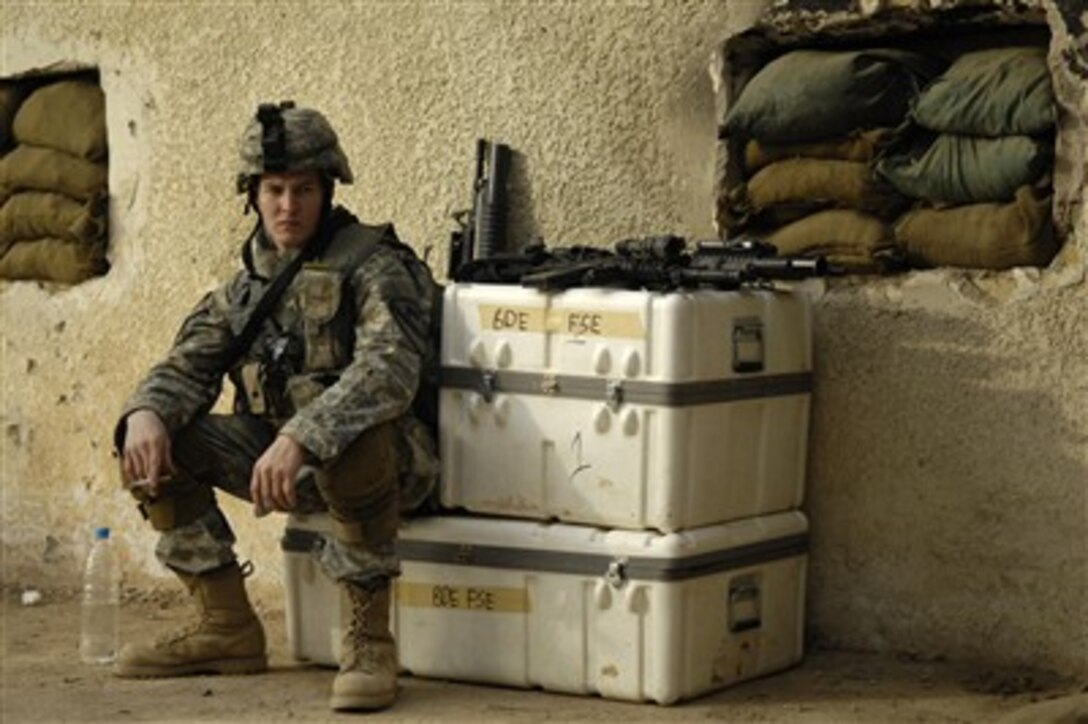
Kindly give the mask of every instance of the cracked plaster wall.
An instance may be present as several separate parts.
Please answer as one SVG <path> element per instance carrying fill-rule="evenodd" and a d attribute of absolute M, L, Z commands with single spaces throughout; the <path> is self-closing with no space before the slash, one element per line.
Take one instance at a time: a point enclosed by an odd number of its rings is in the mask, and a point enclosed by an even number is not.
<path fill-rule="evenodd" d="M 92 524 L 114 526 L 133 581 L 162 576 L 151 552 L 153 537 L 119 488 L 108 440 L 116 411 L 139 375 L 164 352 L 190 305 L 236 268 L 236 249 L 252 222 L 231 192 L 235 138 L 258 101 L 288 98 L 326 110 L 353 161 L 358 182 L 340 197 L 366 220 L 395 220 L 402 235 L 442 269 L 449 211 L 467 204 L 474 138 L 487 136 L 515 147 L 512 238 L 519 242 L 541 234 L 550 244 L 608 243 L 625 236 L 666 230 L 703 237 L 713 234 L 716 113 L 707 62 L 726 36 L 752 26 L 767 3 L 706 1 L 609 4 L 449 3 L 411 4 L 87 3 L 55 5 L 9 1 L 4 8 L 3 75 L 64 60 L 98 65 L 107 96 L 111 157 L 112 272 L 66 291 L 25 283 L 0 285 L 0 372 L 3 376 L 0 448 L 0 532 L 6 585 L 19 587 L 75 582 Z M 814 638 L 830 645 L 976 659 L 1087 674 L 1088 627 L 1088 314 L 1083 267 L 1088 225 L 1083 201 L 1069 210 L 1070 243 L 1052 269 L 996 275 L 932 271 L 889 280 L 843 280 L 810 286 L 816 302 L 816 374 L 807 508 L 814 526 L 808 621 Z M 257 585 L 279 584 L 278 526 L 228 500 L 242 555 L 257 562 Z M 1085 98 L 1084 82 L 1064 90 L 1065 114 L 1081 125 L 1066 133 L 1067 174 L 1083 179 Z"/>

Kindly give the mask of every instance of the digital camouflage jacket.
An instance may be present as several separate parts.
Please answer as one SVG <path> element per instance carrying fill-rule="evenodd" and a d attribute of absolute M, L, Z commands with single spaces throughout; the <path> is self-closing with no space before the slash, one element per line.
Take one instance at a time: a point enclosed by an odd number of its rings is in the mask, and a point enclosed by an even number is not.
<path fill-rule="evenodd" d="M 225 374 L 235 386 L 235 410 L 266 417 L 305 448 L 312 462 L 330 463 L 362 432 L 385 421 L 395 421 L 400 433 L 402 467 L 402 509 L 414 508 L 432 491 L 439 468 L 433 434 L 413 412 L 413 403 L 423 375 L 437 368 L 437 352 L 431 331 L 431 314 L 438 314 L 438 291 L 429 271 L 410 248 L 398 241 L 392 225 L 372 226 L 354 222 L 338 231 L 321 257 L 303 265 L 275 311 L 269 315 L 250 350 L 232 364 L 227 356 L 232 339 L 240 333 L 265 289 L 294 256 L 290 252 L 279 257 L 261 232 L 254 234 L 243 254 L 244 268 L 224 285 L 206 295 L 185 320 L 166 359 L 154 366 L 124 406 L 117 434 L 121 443 L 125 416 L 142 407 L 157 412 L 172 435 L 198 415 L 207 413 L 218 399 Z"/>

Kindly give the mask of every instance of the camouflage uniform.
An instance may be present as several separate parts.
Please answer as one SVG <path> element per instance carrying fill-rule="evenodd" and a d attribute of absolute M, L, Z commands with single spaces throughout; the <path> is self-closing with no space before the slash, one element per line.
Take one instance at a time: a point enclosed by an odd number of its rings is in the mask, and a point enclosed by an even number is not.
<path fill-rule="evenodd" d="M 206 295 L 185 321 L 166 360 L 155 366 L 125 405 L 115 434 L 119 449 L 124 445 L 126 416 L 139 409 L 151 409 L 163 420 L 171 437 L 176 474 L 157 501 L 143 501 L 144 511 L 162 534 L 156 554 L 169 567 L 187 574 L 202 574 L 234 561 L 234 535 L 216 504 L 213 487 L 248 500 L 252 466 L 280 432 L 305 448 L 305 464 L 295 484 L 299 513 L 328 509 L 339 526 L 316 552 L 325 571 L 336 580 L 363 583 L 398 573 L 392 546 L 400 510 L 415 508 L 432 492 L 438 469 L 433 435 L 411 410 L 422 374 L 436 365 L 430 322 L 438 300 L 429 270 L 398 240 L 391 225 L 365 226 L 338 207 L 327 213 L 323 223 L 342 222 L 321 257 L 305 263 L 245 354 L 238 360 L 229 360 L 232 340 L 239 335 L 267 287 L 301 250 L 278 254 L 259 226 L 243 249 L 244 268 L 220 288 Z M 350 184 L 353 177 L 333 131 L 320 113 L 286 106 L 278 111 L 290 132 L 283 135 L 281 152 L 293 171 L 316 170 Z M 239 191 L 266 170 L 263 121 L 254 118 L 243 135 Z M 235 386 L 235 415 L 210 415 L 226 374 Z"/>
<path fill-rule="evenodd" d="M 308 466 L 297 482 L 298 512 L 314 512 L 328 507 L 337 521 L 362 526 L 362 540 L 346 541 L 331 536 L 317 552 L 324 568 L 334 579 L 360 581 L 398 572 L 392 549 L 398 510 L 415 508 L 431 492 L 437 472 L 434 441 L 427 427 L 410 412 L 423 368 L 434 361 L 429 332 L 432 282 L 412 251 L 398 242 L 392 227 L 352 224 L 336 234 L 322 258 L 302 267 L 276 311 L 269 316 L 250 350 L 227 370 L 224 355 L 233 336 L 241 330 L 270 281 L 291 261 L 293 254 L 277 255 L 261 232 L 250 240 L 246 267 L 223 286 L 205 296 L 185 321 L 167 358 L 153 369 L 125 405 L 122 417 L 142 407 L 157 412 L 171 434 L 177 475 L 168 485 L 174 520 L 155 524 L 164 531 L 156 552 L 165 565 L 195 575 L 233 561 L 234 536 L 214 501 L 213 486 L 248 500 L 251 467 L 278 432 L 292 437 L 306 449 Z M 236 387 L 235 416 L 208 415 L 218 395 L 224 373 Z M 391 458 L 386 476 L 372 457 L 383 454 Z M 338 465 L 346 457 L 361 457 L 356 466 Z M 374 247 L 366 259 L 359 252 Z"/>
<path fill-rule="evenodd" d="M 367 226 L 331 203 L 335 180 L 350 184 L 353 175 L 334 131 L 319 111 L 263 103 L 243 135 L 238 189 L 274 220 L 288 210 L 277 196 L 282 173 L 313 172 L 321 185 L 320 220 L 311 238 L 266 238 L 262 218 L 243 249 L 244 269 L 221 287 L 205 296 L 185 321 L 166 360 L 154 367 L 126 404 L 114 435 L 128 475 L 155 475 L 166 442 L 158 425 L 143 419 L 140 432 L 129 441 L 126 419 L 134 410 L 154 410 L 172 441 L 174 478 L 160 482 L 155 498 L 136 487 L 143 511 L 162 534 L 156 554 L 187 586 L 200 615 L 197 625 L 149 643 L 129 642 L 117 655 L 113 673 L 123 677 L 157 677 L 212 673 L 255 673 L 267 669 L 266 636 L 244 588 L 245 571 L 235 562 L 233 532 L 216 504 L 215 487 L 249 500 L 254 465 L 282 433 L 302 446 L 302 466 L 295 479 L 296 511 L 329 510 L 335 527 L 315 552 L 324 570 L 338 582 L 349 615 L 329 705 L 335 710 L 376 709 L 392 705 L 397 693 L 395 644 L 389 626 L 391 579 L 398 571 L 393 545 L 400 511 L 418 506 L 432 492 L 438 469 L 433 438 L 422 418 L 433 423 L 436 361 L 431 329 L 439 317 L 440 296 L 428 269 L 388 226 Z M 253 316 L 261 301 L 288 267 L 295 274 L 267 316 Z M 236 389 L 233 415 L 210 415 L 226 374 Z M 305 209 L 307 234 L 318 217 L 313 195 Z"/>

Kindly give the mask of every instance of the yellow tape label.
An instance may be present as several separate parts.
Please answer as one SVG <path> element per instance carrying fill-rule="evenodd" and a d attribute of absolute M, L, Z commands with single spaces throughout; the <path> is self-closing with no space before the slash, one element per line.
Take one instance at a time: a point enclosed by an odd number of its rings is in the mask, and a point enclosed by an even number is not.
<path fill-rule="evenodd" d="M 545 331 L 545 310 L 540 307 L 527 307 L 499 305 L 479 305 L 479 319 L 481 330 L 496 331 L 533 332 L 539 333 Z"/>
<path fill-rule="evenodd" d="M 603 337 L 642 338 L 645 334 L 640 316 L 632 312 L 614 312 L 599 310 L 560 309 L 547 311 L 539 307 L 526 307 L 511 305 L 480 305 L 478 309 L 480 329 L 487 331 L 566 334 L 576 337 Z"/>
<path fill-rule="evenodd" d="M 453 609 L 492 612 L 512 612 L 523 613 L 529 611 L 529 602 L 526 590 L 522 588 L 480 586 L 464 586 L 441 584 L 431 584 L 397 580 L 395 594 L 398 605 L 412 607 Z"/>

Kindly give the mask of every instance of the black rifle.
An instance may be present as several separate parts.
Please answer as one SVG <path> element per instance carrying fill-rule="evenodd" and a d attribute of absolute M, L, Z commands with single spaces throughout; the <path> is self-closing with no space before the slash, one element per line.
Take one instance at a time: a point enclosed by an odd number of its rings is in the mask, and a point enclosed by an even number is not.
<path fill-rule="evenodd" d="M 616 243 L 614 253 L 601 249 L 592 249 L 592 254 L 586 253 L 575 256 L 568 254 L 566 248 L 556 248 L 551 254 L 549 263 L 540 265 L 524 274 L 519 280 L 522 285 L 549 291 L 581 287 L 624 287 L 663 290 L 674 287 L 670 273 L 687 262 L 683 254 L 685 242 L 681 237 L 662 236 L 622 240 Z M 572 247 L 576 249 L 591 249 L 587 247 Z"/>
<path fill-rule="evenodd" d="M 571 262 L 542 265 L 522 275 L 520 281 L 523 285 L 549 291 L 581 287 L 612 287 L 658 291 L 705 288 L 734 291 L 744 286 L 768 286 L 775 280 L 797 280 L 831 273 L 824 257 L 777 256 L 775 246 L 756 240 L 697 242 L 695 253 L 686 253 L 687 242 L 680 236 L 657 236 L 622 240 L 615 245 L 615 253 L 585 258 Z"/>
<path fill-rule="evenodd" d="M 458 272 L 458 281 L 480 283 L 520 284 L 526 276 L 542 272 L 560 273 L 577 268 L 584 264 L 594 264 L 613 257 L 608 250 L 586 246 L 557 247 L 549 250 L 541 241 L 525 247 L 521 252 L 500 254 L 473 260 L 464 264 Z"/>
<path fill-rule="evenodd" d="M 471 209 L 456 211 L 453 216 L 459 228 L 451 233 L 447 274 L 450 279 L 462 281 L 462 268 L 475 260 L 494 256 L 504 247 L 507 212 L 507 194 L 506 185 L 510 163 L 510 150 L 508 146 L 483 139 L 477 139 L 476 160 Z"/>
<path fill-rule="evenodd" d="M 774 245 L 756 239 L 747 238 L 734 241 L 701 241 L 696 243 L 696 251 L 690 256 L 690 264 L 682 276 L 685 286 L 709 286 L 717 288 L 735 288 L 741 285 L 766 283 L 776 280 L 798 280 L 819 276 L 826 276 L 833 273 L 824 256 L 779 256 Z"/>

